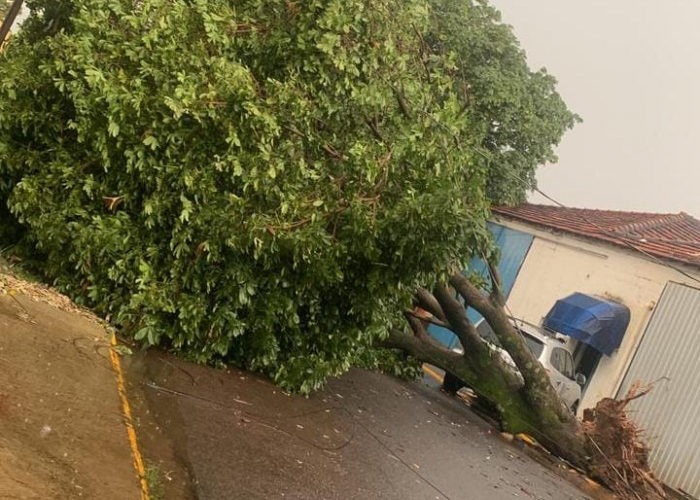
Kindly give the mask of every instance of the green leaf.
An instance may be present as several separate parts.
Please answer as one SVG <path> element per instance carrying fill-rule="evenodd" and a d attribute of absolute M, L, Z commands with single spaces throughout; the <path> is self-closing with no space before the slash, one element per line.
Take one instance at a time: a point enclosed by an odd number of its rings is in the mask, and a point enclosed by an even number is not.
<path fill-rule="evenodd" d="M 119 344 L 113 347 L 114 349 L 119 355 L 124 356 L 129 356 L 133 354 L 133 350 L 128 346 L 124 344 Z"/>
<path fill-rule="evenodd" d="M 151 136 L 147 136 L 143 141 L 144 144 L 154 150 L 158 148 L 159 144 L 158 140 L 155 137 Z"/>
<path fill-rule="evenodd" d="M 110 121 L 108 128 L 108 133 L 113 137 L 117 137 L 119 134 L 120 129 L 119 125 L 114 122 Z"/>

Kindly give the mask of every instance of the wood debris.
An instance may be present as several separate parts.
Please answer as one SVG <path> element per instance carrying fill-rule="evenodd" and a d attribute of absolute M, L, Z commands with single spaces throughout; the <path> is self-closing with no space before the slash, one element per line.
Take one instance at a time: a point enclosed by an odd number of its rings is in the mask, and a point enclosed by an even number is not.
<path fill-rule="evenodd" d="M 637 383 L 629 391 L 625 398 L 619 400 L 605 398 L 598 402 L 595 408 L 584 410 L 582 429 L 586 436 L 588 451 L 591 458 L 590 474 L 610 488 L 622 500 L 662 499 L 667 497 L 661 484 L 653 475 L 648 464 L 649 448 L 642 438 L 643 430 L 627 416 L 626 407 L 632 401 L 647 394 L 652 388 L 651 384 L 644 387 Z"/>

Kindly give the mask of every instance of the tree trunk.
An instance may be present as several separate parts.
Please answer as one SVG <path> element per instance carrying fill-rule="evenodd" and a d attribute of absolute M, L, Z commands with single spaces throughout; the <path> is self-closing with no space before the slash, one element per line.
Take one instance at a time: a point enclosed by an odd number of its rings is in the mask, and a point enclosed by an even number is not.
<path fill-rule="evenodd" d="M 505 302 L 500 291 L 500 278 L 492 265 L 492 284 L 490 294 L 485 295 L 460 273 L 452 275 L 450 283 L 454 291 L 444 285 L 437 286 L 433 294 L 423 289 L 416 294 L 416 305 L 431 314 L 423 319 L 416 313 L 406 313 L 412 332 L 392 330 L 384 346 L 401 349 L 419 360 L 436 366 L 458 378 L 497 409 L 503 429 L 512 433 L 522 432 L 533 436 L 552 452 L 578 466 L 585 469 L 586 461 L 583 436 L 580 431 L 579 423 L 558 397 L 543 367 L 527 348 L 519 333 L 514 327 L 504 308 Z M 456 297 L 457 293 L 470 306 L 482 314 L 498 338 L 501 345 L 511 356 L 522 377 L 523 383 L 504 362 L 480 337 L 466 315 L 465 307 Z M 425 327 L 428 320 L 453 330 L 465 351 L 461 354 L 447 349 L 429 336 Z"/>

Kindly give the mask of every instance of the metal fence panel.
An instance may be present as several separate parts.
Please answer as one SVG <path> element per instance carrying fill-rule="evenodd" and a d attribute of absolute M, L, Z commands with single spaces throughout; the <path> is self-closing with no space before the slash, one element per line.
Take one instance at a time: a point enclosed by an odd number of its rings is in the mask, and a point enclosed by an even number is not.
<path fill-rule="evenodd" d="M 653 391 L 630 404 L 630 415 L 645 431 L 644 435 L 651 448 L 650 463 L 653 471 L 659 478 L 672 487 L 681 489 L 700 498 L 700 365 L 700 290 L 673 282 L 667 284 L 647 327 L 641 342 L 621 386 L 618 397 L 624 395 L 635 382 L 655 382 Z"/>

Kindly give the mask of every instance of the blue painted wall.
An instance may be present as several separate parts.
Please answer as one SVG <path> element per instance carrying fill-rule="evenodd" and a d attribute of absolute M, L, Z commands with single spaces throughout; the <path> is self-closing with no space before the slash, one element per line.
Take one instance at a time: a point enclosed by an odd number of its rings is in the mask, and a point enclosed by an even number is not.
<path fill-rule="evenodd" d="M 498 268 L 502 278 L 503 291 L 507 298 L 512 289 L 520 269 L 533 240 L 532 235 L 518 231 L 490 222 L 488 226 L 493 235 L 494 240 L 501 250 L 501 257 Z M 453 348 L 457 343 L 457 338 L 450 330 L 430 324 L 428 329 L 429 333 L 436 339 L 449 348 Z M 482 259 L 473 258 L 469 266 L 469 272 L 476 272 L 488 280 L 488 269 Z M 466 312 L 470 320 L 475 323 L 481 319 L 481 315 L 470 307 Z"/>

